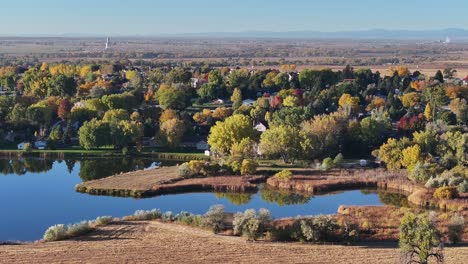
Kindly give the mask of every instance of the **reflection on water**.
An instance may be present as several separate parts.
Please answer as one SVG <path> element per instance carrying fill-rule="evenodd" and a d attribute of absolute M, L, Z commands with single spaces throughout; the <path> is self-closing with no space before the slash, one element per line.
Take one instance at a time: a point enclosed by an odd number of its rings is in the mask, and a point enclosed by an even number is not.
<path fill-rule="evenodd" d="M 39 173 L 52 171 L 54 162 L 60 164 L 64 163 L 67 169 L 68 173 L 72 172 L 76 164 L 79 163 L 79 175 L 82 181 L 89 181 L 103 178 L 120 173 L 148 168 L 155 160 L 148 158 L 134 158 L 130 157 L 108 158 L 89 158 L 57 160 L 32 157 L 27 157 L 9 160 L 0 158 L 0 174 L 9 175 L 7 174 L 23 175 L 27 173 Z M 166 166 L 176 164 L 176 162 L 168 162 L 164 162 Z"/>
<path fill-rule="evenodd" d="M 395 196 L 374 193 L 364 194 L 360 190 L 321 195 L 311 196 L 266 188 L 261 188 L 258 193 L 190 193 L 162 196 L 145 199 L 139 199 L 115 197 L 95 196 L 75 192 L 75 185 L 84 181 L 106 177 L 113 174 L 149 167 L 155 160 L 148 158 L 94 158 L 57 160 L 34 158 L 23 158 L 12 160 L 0 159 L 0 211 L 2 215 L 0 219 L 0 240 L 33 240 L 41 238 L 45 229 L 52 225 L 59 223 L 73 223 L 78 221 L 94 219 L 99 216 L 108 215 L 119 217 L 132 214 L 135 210 L 159 208 L 163 211 L 171 211 L 175 212 L 186 211 L 198 214 L 204 214 L 213 204 L 223 204 L 228 212 L 244 211 L 250 208 L 258 209 L 263 208 L 269 209 L 275 218 L 336 213 L 339 205 L 382 205 L 382 201 L 391 203 L 402 202 Z M 163 165 L 173 165 L 163 161 Z"/>
<path fill-rule="evenodd" d="M 311 198 L 311 196 L 309 196 L 297 193 L 287 191 L 268 188 L 261 188 L 260 191 L 261 198 L 266 201 L 269 202 L 278 204 L 279 206 L 292 205 L 298 205 L 305 204 L 309 202 Z"/>

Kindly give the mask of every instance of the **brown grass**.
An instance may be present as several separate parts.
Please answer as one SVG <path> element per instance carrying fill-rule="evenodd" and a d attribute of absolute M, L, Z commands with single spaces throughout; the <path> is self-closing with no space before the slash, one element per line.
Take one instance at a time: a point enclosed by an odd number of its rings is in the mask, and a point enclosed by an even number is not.
<path fill-rule="evenodd" d="M 243 238 L 214 235 L 210 232 L 185 226 L 155 222 L 118 222 L 107 226 L 98 228 L 95 232 L 85 236 L 71 240 L 58 242 L 21 245 L 0 246 L 0 263 L 398 263 L 399 255 L 396 243 L 368 243 L 357 246 L 325 245 L 315 245 L 296 243 L 271 243 L 259 242 L 255 243 L 247 242 Z M 468 246 L 453 248 L 446 248 L 446 263 L 461 263 L 468 258 Z"/>

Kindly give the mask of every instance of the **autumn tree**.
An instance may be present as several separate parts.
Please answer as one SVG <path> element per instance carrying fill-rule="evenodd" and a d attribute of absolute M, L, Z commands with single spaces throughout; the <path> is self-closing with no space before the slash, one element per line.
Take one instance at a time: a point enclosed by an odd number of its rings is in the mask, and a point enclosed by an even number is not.
<path fill-rule="evenodd" d="M 360 100 L 359 97 L 354 97 L 349 94 L 345 93 L 340 98 L 338 102 L 339 106 L 349 115 L 355 115 L 359 110 L 359 104 Z"/>
<path fill-rule="evenodd" d="M 465 99 L 457 98 L 451 101 L 449 105 L 450 110 L 454 113 L 457 117 L 458 122 L 463 123 L 467 123 L 468 121 L 468 107 L 467 103 Z"/>
<path fill-rule="evenodd" d="M 412 93 L 408 93 L 404 95 L 403 94 L 402 102 L 403 106 L 407 108 L 414 107 L 418 102 L 419 104 L 420 98 L 420 94 L 415 92 L 410 92 Z"/>
<path fill-rule="evenodd" d="M 178 147 L 180 143 L 185 132 L 186 127 L 183 121 L 177 118 L 175 119 L 171 119 L 164 122 L 160 125 L 159 138 L 164 144 L 172 148 Z"/>
<path fill-rule="evenodd" d="M 127 111 L 124 109 L 112 109 L 105 112 L 105 113 L 102 120 L 105 122 L 114 123 L 118 123 L 121 121 L 128 121 L 130 118 L 128 111 Z"/>
<path fill-rule="evenodd" d="M 244 115 L 234 115 L 227 118 L 224 122 L 219 121 L 211 128 L 210 133 L 208 139 L 208 143 L 211 147 L 213 151 L 222 155 L 229 154 L 233 145 L 234 144 L 239 142 L 245 138 L 251 139 L 255 139 L 256 135 L 251 122 L 250 118 Z"/>
<path fill-rule="evenodd" d="M 235 88 L 233 93 L 230 99 L 231 99 L 232 103 L 232 108 L 235 110 L 239 108 L 242 104 L 242 94 L 240 89 L 239 88 Z"/>
<path fill-rule="evenodd" d="M 262 154 L 270 157 L 274 157 L 279 156 L 286 163 L 293 162 L 300 157 L 303 153 L 303 148 L 302 144 L 306 142 L 305 135 L 296 128 L 291 127 L 282 125 L 283 126 L 273 127 L 267 130 L 261 135 L 259 147 Z"/>
<path fill-rule="evenodd" d="M 58 117 L 64 120 L 68 119 L 69 117 L 72 106 L 72 105 L 68 99 L 64 99 L 60 101 L 60 103 L 57 112 Z"/>
<path fill-rule="evenodd" d="M 411 144 L 410 140 L 407 138 L 403 138 L 399 140 L 393 138 L 389 138 L 387 142 L 380 147 L 377 153 L 372 153 L 375 155 L 382 161 L 386 164 L 387 169 L 392 170 L 396 170 L 402 168 L 403 164 L 402 159 L 403 161 L 403 155 L 402 151 Z"/>

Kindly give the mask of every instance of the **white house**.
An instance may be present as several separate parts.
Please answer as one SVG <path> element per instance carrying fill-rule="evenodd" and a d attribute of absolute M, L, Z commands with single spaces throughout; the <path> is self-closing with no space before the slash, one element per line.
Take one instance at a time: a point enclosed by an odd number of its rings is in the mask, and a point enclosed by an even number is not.
<path fill-rule="evenodd" d="M 44 150 L 47 146 L 47 142 L 42 140 L 38 140 L 40 141 L 36 141 L 34 144 L 35 148 L 39 149 L 40 150 Z"/>
<path fill-rule="evenodd" d="M 251 99 L 245 99 L 247 100 L 243 100 L 242 104 L 246 106 L 251 106 L 253 105 L 255 101 Z"/>
<path fill-rule="evenodd" d="M 257 131 L 262 133 L 266 131 L 267 129 L 267 128 L 263 123 L 259 122 L 255 123 L 254 124 L 254 129 L 257 130 Z"/>
<path fill-rule="evenodd" d="M 27 143 L 28 145 L 28 142 L 27 142 L 21 142 L 23 143 L 19 143 L 17 146 L 17 149 L 20 150 L 24 150 Z"/>

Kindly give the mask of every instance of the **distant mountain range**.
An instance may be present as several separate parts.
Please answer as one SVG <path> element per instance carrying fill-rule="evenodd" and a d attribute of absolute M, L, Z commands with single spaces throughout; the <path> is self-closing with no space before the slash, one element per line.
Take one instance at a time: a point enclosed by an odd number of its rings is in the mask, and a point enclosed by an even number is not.
<path fill-rule="evenodd" d="M 377 29 L 354 31 L 339 31 L 333 32 L 311 31 L 292 31 L 284 32 L 262 31 L 226 32 L 185 33 L 165 34 L 149 34 L 141 35 L 113 34 L 110 36 L 121 38 L 152 38 L 156 37 L 173 38 L 175 37 L 180 38 L 271 38 L 294 39 L 377 39 L 416 40 L 436 40 L 445 41 L 447 37 L 453 40 L 468 40 L 468 30 L 457 28 L 447 28 L 449 29 L 427 30 L 397 30 Z M 68 33 L 64 34 L 20 34 L 15 37 L 64 37 L 68 38 L 103 37 L 105 34 L 99 34 Z M 8 38 L 13 36 L 4 36 Z"/>

